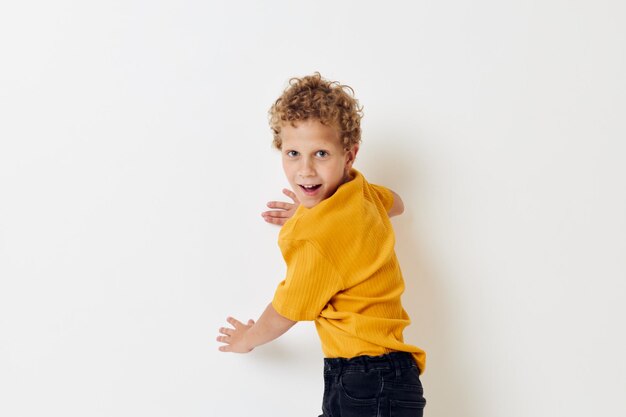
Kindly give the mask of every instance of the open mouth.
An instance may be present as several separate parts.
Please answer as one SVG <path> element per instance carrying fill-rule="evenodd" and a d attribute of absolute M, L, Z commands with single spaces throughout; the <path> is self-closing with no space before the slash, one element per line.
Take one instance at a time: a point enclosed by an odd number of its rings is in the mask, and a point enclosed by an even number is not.
<path fill-rule="evenodd" d="M 317 184 L 315 185 L 299 185 L 302 190 L 307 194 L 314 194 L 321 186 L 321 184 Z"/>

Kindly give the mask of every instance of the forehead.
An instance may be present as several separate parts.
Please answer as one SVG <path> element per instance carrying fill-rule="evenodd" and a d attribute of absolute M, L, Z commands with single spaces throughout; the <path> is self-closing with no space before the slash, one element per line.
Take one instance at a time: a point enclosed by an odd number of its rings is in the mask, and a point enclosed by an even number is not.
<path fill-rule="evenodd" d="M 322 124 L 318 119 L 309 119 L 304 121 L 299 121 L 292 124 L 289 121 L 282 126 L 280 135 L 284 145 L 300 146 L 307 145 L 323 145 L 328 146 L 335 145 L 341 147 L 341 143 L 339 130 L 335 127 Z"/>

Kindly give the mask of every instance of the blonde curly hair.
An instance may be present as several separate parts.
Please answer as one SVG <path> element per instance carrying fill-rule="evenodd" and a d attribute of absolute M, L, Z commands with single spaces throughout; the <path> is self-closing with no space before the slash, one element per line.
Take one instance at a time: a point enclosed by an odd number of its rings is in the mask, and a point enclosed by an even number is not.
<path fill-rule="evenodd" d="M 280 136 L 281 128 L 284 124 L 289 122 L 294 128 L 296 122 L 312 119 L 317 119 L 324 125 L 337 127 L 344 147 L 349 149 L 361 141 L 361 133 L 360 122 L 363 115 L 362 108 L 354 96 L 354 92 L 350 86 L 343 85 L 336 81 L 331 82 L 323 78 L 318 71 L 313 74 L 300 78 L 293 78 L 289 80 L 289 85 L 271 107 L 269 111 L 269 123 L 274 135 L 273 144 L 275 148 L 282 149 L 282 140 Z"/>

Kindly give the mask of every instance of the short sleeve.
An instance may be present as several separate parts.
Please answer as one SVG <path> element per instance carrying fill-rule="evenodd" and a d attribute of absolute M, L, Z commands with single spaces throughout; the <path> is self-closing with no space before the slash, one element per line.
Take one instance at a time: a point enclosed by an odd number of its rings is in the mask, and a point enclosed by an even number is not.
<path fill-rule="evenodd" d="M 388 213 L 392 208 L 394 199 L 393 194 L 390 190 L 385 187 L 373 184 L 370 184 L 370 186 L 376 195 L 382 203 Z"/>
<path fill-rule="evenodd" d="M 307 241 L 294 241 L 289 244 L 283 252 L 287 267 L 286 278 L 278 285 L 272 303 L 275 310 L 282 316 L 295 321 L 306 321 L 315 320 L 333 296 L 343 289 L 342 280 L 332 264 L 325 258 L 313 244 Z"/>

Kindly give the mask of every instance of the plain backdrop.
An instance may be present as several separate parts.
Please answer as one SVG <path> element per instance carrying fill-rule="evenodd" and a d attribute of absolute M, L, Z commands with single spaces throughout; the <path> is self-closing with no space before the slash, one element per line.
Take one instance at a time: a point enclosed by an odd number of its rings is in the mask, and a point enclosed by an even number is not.
<path fill-rule="evenodd" d="M 282 338 L 247 355 L 218 353 L 217 330 L 229 314 L 244 320 L 259 317 L 286 271 L 276 241 L 279 228 L 264 223 L 259 213 L 287 187 L 267 123 L 267 111 L 291 78 L 317 72 L 351 86 L 364 107 L 363 142 L 355 166 L 372 182 L 389 186 L 404 198 L 407 213 L 393 220 L 406 287 L 403 302 L 413 320 L 404 337 L 427 351 L 429 364 L 423 377 L 428 417 L 624 416 L 626 412 L 626 142 L 626 4 L 622 1 L 307 1 L 61 1 L 3 1 L 0 9 L 0 413 L 4 417 L 74 416 L 78 417 L 313 416 L 321 415 L 322 355 L 312 322 L 300 323 Z"/>

